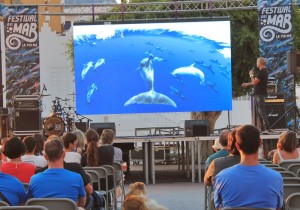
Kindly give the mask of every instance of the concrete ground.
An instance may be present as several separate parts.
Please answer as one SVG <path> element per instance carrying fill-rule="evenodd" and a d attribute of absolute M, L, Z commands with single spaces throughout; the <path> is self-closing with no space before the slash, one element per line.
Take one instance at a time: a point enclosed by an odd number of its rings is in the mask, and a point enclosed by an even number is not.
<path fill-rule="evenodd" d="M 150 184 L 146 185 L 146 189 L 148 197 L 155 200 L 160 204 L 167 207 L 170 210 L 204 210 L 204 183 L 191 183 L 191 177 L 187 177 L 187 173 L 181 170 L 178 170 L 178 165 L 156 165 L 156 184 Z M 130 172 L 125 174 L 125 191 L 128 192 L 129 184 L 135 182 L 140 181 L 145 183 L 145 181 L 142 169 L 142 165 L 133 165 Z M 118 205 L 118 210 L 121 209 L 121 204 Z M 151 179 L 149 183 L 152 183 Z"/>
<path fill-rule="evenodd" d="M 167 182 L 169 183 L 164 183 L 150 184 L 146 185 L 147 194 L 150 199 L 154 199 L 160 204 L 166 207 L 170 210 L 204 210 L 204 183 L 178 182 Z M 126 191 L 128 190 L 129 184 L 126 184 L 125 187 Z M 121 209 L 121 204 L 119 204 L 117 209 Z"/>

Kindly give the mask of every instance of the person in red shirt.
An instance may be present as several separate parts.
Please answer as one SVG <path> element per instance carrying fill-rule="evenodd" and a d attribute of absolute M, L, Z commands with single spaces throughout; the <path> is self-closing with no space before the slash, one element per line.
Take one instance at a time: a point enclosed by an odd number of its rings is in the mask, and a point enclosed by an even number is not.
<path fill-rule="evenodd" d="M 7 162 L 3 163 L 1 168 L 2 172 L 3 173 L 11 175 L 15 177 L 21 181 L 23 183 L 29 183 L 31 176 L 34 175 L 36 168 L 33 164 L 27 163 L 22 162 L 21 157 L 21 156 L 25 154 L 25 146 L 23 142 L 17 137 L 11 137 L 10 139 L 5 142 L 5 145 L 3 149 L 2 147 L 3 154 L 9 159 Z"/>

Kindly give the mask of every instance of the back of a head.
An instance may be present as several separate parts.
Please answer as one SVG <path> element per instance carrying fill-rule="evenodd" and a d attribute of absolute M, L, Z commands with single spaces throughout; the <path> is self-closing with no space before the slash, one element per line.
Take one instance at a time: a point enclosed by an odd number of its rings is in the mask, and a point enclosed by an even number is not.
<path fill-rule="evenodd" d="M 115 136 L 114 131 L 111 129 L 104 129 L 102 132 L 100 139 L 102 144 L 112 144 Z"/>
<path fill-rule="evenodd" d="M 36 139 L 32 136 L 28 136 L 24 138 L 23 141 L 25 145 L 26 149 L 26 152 L 30 153 L 34 151 L 35 148 L 37 143 Z"/>
<path fill-rule="evenodd" d="M 61 157 L 63 153 L 63 145 L 60 139 L 58 138 L 54 138 L 47 140 L 45 143 L 45 152 L 48 157 L 49 161 L 56 161 L 61 158 Z"/>
<path fill-rule="evenodd" d="M 99 135 L 96 130 L 92 129 L 88 129 L 90 130 L 87 130 L 85 134 L 86 136 L 87 143 L 91 142 L 92 141 L 98 142 L 99 140 Z"/>
<path fill-rule="evenodd" d="M 65 148 L 69 148 L 69 144 L 72 143 L 70 144 L 75 144 L 73 143 L 77 140 L 77 136 L 73 133 L 68 133 L 64 134 L 62 138 L 63 142 Z"/>
<path fill-rule="evenodd" d="M 88 144 L 86 154 L 87 152 L 87 166 L 98 166 L 99 164 L 99 154 L 98 147 L 99 135 L 96 130 L 91 129 L 86 132 L 86 136 L 87 142 Z"/>
<path fill-rule="evenodd" d="M 230 153 L 231 154 L 235 156 L 240 154 L 236 147 L 236 130 L 237 129 L 233 130 L 228 134 L 228 149 Z"/>
<path fill-rule="evenodd" d="M 42 155 L 42 152 L 44 148 L 44 141 L 45 143 L 44 136 L 42 134 L 38 133 L 34 134 L 33 136 L 36 140 L 36 144 L 35 155 Z"/>
<path fill-rule="evenodd" d="M 78 143 L 78 147 L 82 149 L 85 149 L 85 144 L 87 143 L 86 138 L 84 134 L 81 130 L 76 130 L 72 132 L 77 136 Z"/>
<path fill-rule="evenodd" d="M 12 137 L 6 141 L 4 145 L 3 154 L 8 157 L 8 158 L 13 159 L 20 157 L 25 154 L 26 148 L 25 150 L 25 145 L 20 138 L 16 137 Z"/>
<path fill-rule="evenodd" d="M 224 131 L 223 129 L 219 137 L 219 143 L 224 147 L 226 147 L 228 144 L 228 135 L 230 132 L 229 130 L 225 129 Z"/>
<path fill-rule="evenodd" d="M 151 210 L 145 206 L 145 200 L 143 196 L 136 195 L 132 195 L 132 196 L 127 197 L 124 201 L 122 205 L 122 210 Z"/>
<path fill-rule="evenodd" d="M 283 150 L 287 152 L 292 153 L 299 145 L 299 144 L 296 132 L 292 131 L 287 131 L 283 133 L 282 133 L 279 138 L 278 143 L 278 149 Z"/>
<path fill-rule="evenodd" d="M 260 146 L 261 141 L 260 138 L 260 133 L 258 129 L 255 126 L 251 125 L 246 125 L 239 127 L 236 132 L 236 140 L 239 145 L 242 152 L 248 155 L 254 154 L 257 153 Z"/>

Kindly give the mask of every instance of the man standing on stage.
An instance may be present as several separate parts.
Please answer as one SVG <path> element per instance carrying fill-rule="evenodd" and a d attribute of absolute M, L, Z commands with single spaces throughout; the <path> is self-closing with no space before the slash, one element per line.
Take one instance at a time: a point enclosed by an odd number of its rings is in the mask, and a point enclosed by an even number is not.
<path fill-rule="evenodd" d="M 247 83 L 243 83 L 241 86 L 245 88 L 249 86 L 254 86 L 254 96 L 257 112 L 258 110 L 260 124 L 261 132 L 265 133 L 269 133 L 270 131 L 270 127 L 269 123 L 268 118 L 265 111 L 265 97 L 267 94 L 268 73 L 268 69 L 266 67 L 266 59 L 263 57 L 261 57 L 257 59 L 257 67 L 259 70 L 256 76 L 254 74 L 254 69 L 250 70 L 249 73 L 251 80 L 251 82 Z"/>

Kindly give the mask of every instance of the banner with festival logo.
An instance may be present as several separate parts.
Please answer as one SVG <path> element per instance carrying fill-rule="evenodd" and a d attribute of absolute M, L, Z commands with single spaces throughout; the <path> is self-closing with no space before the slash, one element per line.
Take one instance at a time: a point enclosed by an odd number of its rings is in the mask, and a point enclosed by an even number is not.
<path fill-rule="evenodd" d="M 9 104 L 15 95 L 38 95 L 40 88 L 40 70 L 39 47 L 38 15 L 38 6 L 4 6 L 2 9 L 2 15 L 4 19 L 5 51 L 6 75 L 6 84 L 5 88 L 6 96 L 6 103 Z"/>
<path fill-rule="evenodd" d="M 294 80 L 293 75 L 288 71 L 287 58 L 288 53 L 293 50 L 293 13 L 292 0 L 277 1 L 269 0 L 258 0 L 257 3 L 258 9 L 260 48 L 261 56 L 267 58 L 267 66 L 269 69 L 269 77 L 273 77 L 277 86 L 277 93 L 285 93 L 285 100 L 286 110 L 295 105 L 294 104 Z M 286 121 L 288 126 L 293 126 L 293 112 L 288 112 L 286 116 Z M 281 115 L 284 113 L 267 113 L 268 116 Z M 270 111 L 275 111 L 275 109 Z"/>

